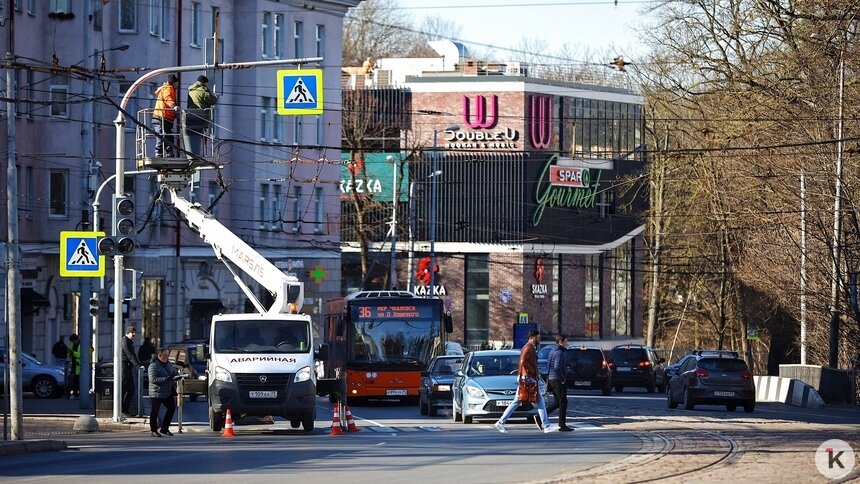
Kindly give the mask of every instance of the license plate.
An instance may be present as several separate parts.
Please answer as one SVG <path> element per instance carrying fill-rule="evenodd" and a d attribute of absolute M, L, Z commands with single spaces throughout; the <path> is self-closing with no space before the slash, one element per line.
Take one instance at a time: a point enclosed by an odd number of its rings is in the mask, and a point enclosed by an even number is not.
<path fill-rule="evenodd" d="M 403 396 L 407 395 L 407 390 L 403 389 L 390 389 L 386 391 L 386 395 L 389 396 Z"/>
<path fill-rule="evenodd" d="M 631 368 L 629 367 L 617 367 L 617 371 L 620 372 L 627 372 L 631 371 Z"/>
<path fill-rule="evenodd" d="M 499 400 L 495 402 L 496 406 L 501 407 L 506 407 L 511 405 L 513 401 L 511 400 Z"/>
<path fill-rule="evenodd" d="M 591 385 L 591 381 L 575 381 L 574 385 L 577 386 L 589 386 Z"/>
<path fill-rule="evenodd" d="M 249 398 L 277 398 L 277 391 L 249 391 Z"/>
<path fill-rule="evenodd" d="M 735 392 L 723 391 L 715 391 L 713 396 L 722 397 L 731 397 L 735 396 Z"/>

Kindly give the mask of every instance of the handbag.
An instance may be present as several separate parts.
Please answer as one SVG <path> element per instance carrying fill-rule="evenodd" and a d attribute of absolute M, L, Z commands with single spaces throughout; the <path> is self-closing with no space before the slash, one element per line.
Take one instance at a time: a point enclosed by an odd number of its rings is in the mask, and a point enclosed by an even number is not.
<path fill-rule="evenodd" d="M 517 397 L 518 400 L 524 402 L 531 402 L 533 403 L 538 401 L 538 394 L 539 386 L 537 380 L 528 376 L 522 376 L 518 382 Z"/>

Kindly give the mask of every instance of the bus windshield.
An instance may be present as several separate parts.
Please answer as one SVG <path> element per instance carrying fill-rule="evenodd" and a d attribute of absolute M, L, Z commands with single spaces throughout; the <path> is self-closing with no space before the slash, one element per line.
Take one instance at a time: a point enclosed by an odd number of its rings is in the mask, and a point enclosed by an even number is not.
<path fill-rule="evenodd" d="M 214 340 L 215 350 L 221 353 L 305 353 L 309 351 L 308 325 L 305 321 L 262 320 L 238 320 L 236 321 L 220 321 L 216 323 Z"/>
<path fill-rule="evenodd" d="M 368 318 L 353 322 L 348 343 L 348 361 L 359 363 L 403 363 L 423 366 L 427 364 L 433 355 L 434 347 L 440 344 L 440 335 L 439 322 L 431 319 L 375 319 Z"/>

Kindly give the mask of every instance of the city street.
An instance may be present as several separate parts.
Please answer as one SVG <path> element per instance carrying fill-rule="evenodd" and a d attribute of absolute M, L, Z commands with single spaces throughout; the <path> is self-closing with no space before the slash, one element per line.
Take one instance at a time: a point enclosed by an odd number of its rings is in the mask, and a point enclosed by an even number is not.
<path fill-rule="evenodd" d="M 289 474 L 291 481 L 307 479 L 317 482 L 477 482 L 562 482 L 575 480 L 621 482 L 656 480 L 698 480 L 771 481 L 780 476 L 802 482 L 822 480 L 813 462 L 816 448 L 830 438 L 844 439 L 860 450 L 860 407 L 837 407 L 815 410 L 760 403 L 754 414 L 730 413 L 722 407 L 701 406 L 694 411 L 667 410 L 663 395 L 633 390 L 607 397 L 570 394 L 569 422 L 577 431 L 545 435 L 527 422 L 512 422 L 506 435 L 499 434 L 488 420 L 469 425 L 453 422 L 450 416 L 420 417 L 417 406 L 386 403 L 351 406 L 360 432 L 329 435 L 331 409 L 327 399 L 319 398 L 316 429 L 309 435 L 277 418 L 274 424 L 236 425 L 236 437 L 226 438 L 208 429 L 205 400 L 183 404 L 183 433 L 159 439 L 150 436 L 142 418 L 131 419 L 138 431 L 56 435 L 68 443 L 68 451 L 4 457 L 0 476 L 13 478 L 18 482 L 41 482 L 61 480 L 103 482 L 148 480 L 155 476 L 194 482 L 270 481 L 275 475 Z M 847 479 L 860 476 L 859 466 Z"/>

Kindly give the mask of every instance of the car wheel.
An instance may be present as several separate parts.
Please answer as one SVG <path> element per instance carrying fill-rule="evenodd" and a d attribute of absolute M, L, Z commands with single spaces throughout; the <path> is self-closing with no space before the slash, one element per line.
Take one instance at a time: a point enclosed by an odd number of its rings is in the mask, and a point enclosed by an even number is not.
<path fill-rule="evenodd" d="M 620 393 L 623 392 L 624 387 L 622 386 L 624 385 L 615 385 L 615 391 Z"/>
<path fill-rule="evenodd" d="M 658 385 L 658 391 L 662 393 L 667 391 L 667 383 L 664 377 L 664 379 L 662 383 Z"/>
<path fill-rule="evenodd" d="M 727 404 L 726 407 L 728 412 L 734 412 L 736 409 L 737 405 L 735 404 Z"/>
<path fill-rule="evenodd" d="M 296 419 L 292 419 L 291 421 L 290 419 L 290 424 L 291 428 L 295 429 L 299 427 L 301 424 L 301 420 Z"/>
<path fill-rule="evenodd" d="M 678 402 L 676 402 L 672 399 L 671 392 L 667 391 L 666 394 L 667 398 L 668 408 L 672 409 L 676 409 L 678 406 Z"/>
<path fill-rule="evenodd" d="M 301 421 L 303 429 L 306 433 L 310 433 L 314 429 L 314 425 L 315 421 L 313 412 L 310 412 L 303 415 Z"/>
<path fill-rule="evenodd" d="M 655 393 L 656 389 L 656 377 L 655 377 L 646 385 L 646 389 L 648 393 Z"/>
<path fill-rule="evenodd" d="M 434 417 L 438 415 L 438 408 L 428 403 L 427 405 L 428 415 Z"/>
<path fill-rule="evenodd" d="M 426 404 L 421 396 L 419 396 L 419 413 L 422 415 L 427 415 L 428 413 L 428 405 Z"/>
<path fill-rule="evenodd" d="M 464 415 L 463 416 L 462 420 L 464 424 L 472 424 L 473 422 L 473 418 L 472 416 Z"/>
<path fill-rule="evenodd" d="M 684 408 L 687 410 L 693 410 L 695 406 L 695 402 L 689 387 L 684 390 Z"/>
<path fill-rule="evenodd" d="M 744 409 L 746 413 L 753 413 L 755 409 L 755 401 L 756 400 L 753 399 L 746 401 L 744 405 Z"/>
<path fill-rule="evenodd" d="M 209 418 L 210 426 L 211 430 L 217 432 L 222 430 L 224 425 L 224 417 L 222 412 L 215 412 L 211 405 L 209 407 Z"/>
<path fill-rule="evenodd" d="M 33 394 L 38 398 L 42 399 L 56 397 L 59 393 L 59 388 L 55 380 L 46 376 L 41 376 L 34 379 L 31 385 Z"/>

